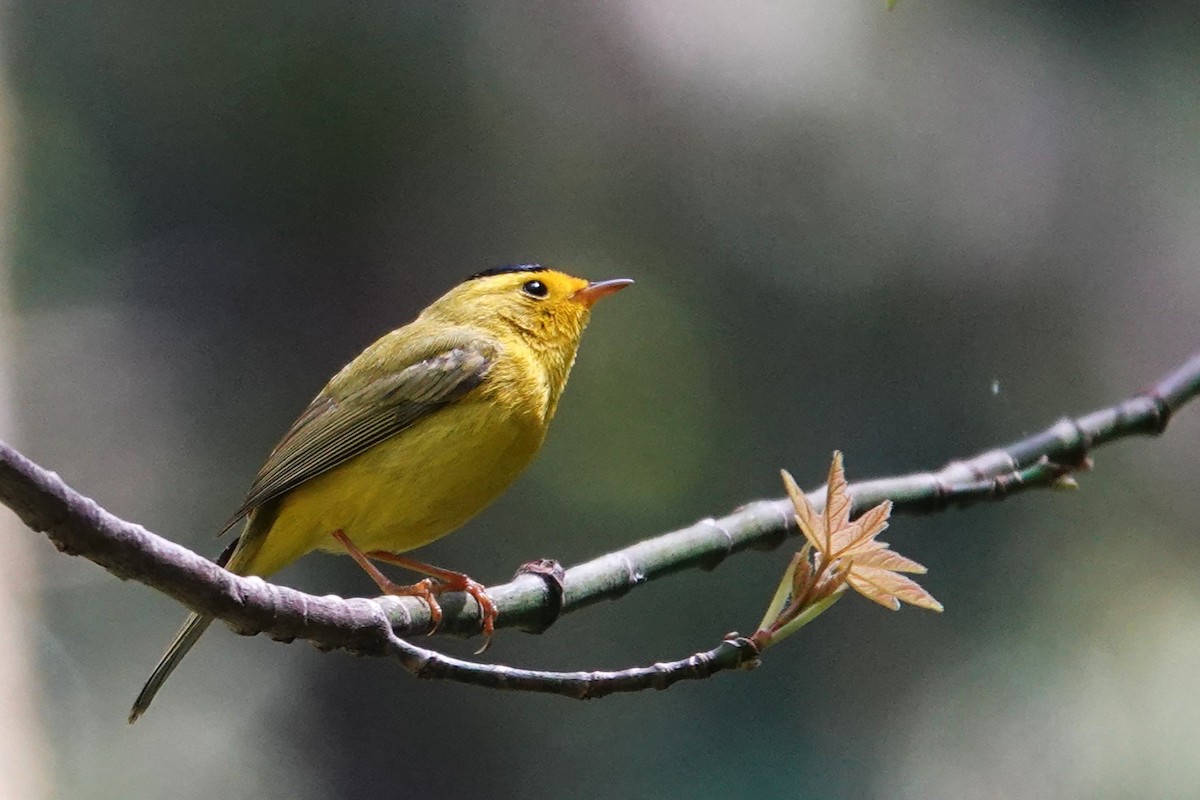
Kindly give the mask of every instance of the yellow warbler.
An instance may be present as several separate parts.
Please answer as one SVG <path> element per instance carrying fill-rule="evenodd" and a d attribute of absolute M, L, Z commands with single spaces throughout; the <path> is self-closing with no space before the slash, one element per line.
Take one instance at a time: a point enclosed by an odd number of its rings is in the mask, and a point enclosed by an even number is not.
<path fill-rule="evenodd" d="M 380 338 L 333 377 L 275 447 L 230 523 L 245 517 L 244 531 L 218 562 L 235 574 L 267 576 L 315 549 L 350 554 L 386 593 L 422 596 L 428 601 L 435 623 L 442 617 L 434 595 L 451 589 L 467 591 L 481 604 L 485 637 L 491 633 L 496 611 L 481 585 L 462 574 L 436 568 L 397 555 L 430 542 L 458 528 L 506 489 L 531 461 L 541 445 L 564 388 L 593 302 L 632 283 L 626 278 L 591 283 L 536 264 L 495 268 L 474 275 L 428 306 L 414 321 Z M 159 688 L 213 620 L 195 613 L 189 616 L 135 701 L 128 720 L 132 723 L 146 710 Z M 396 586 L 376 569 L 368 557 L 399 564 L 432 577 L 411 586 Z"/>

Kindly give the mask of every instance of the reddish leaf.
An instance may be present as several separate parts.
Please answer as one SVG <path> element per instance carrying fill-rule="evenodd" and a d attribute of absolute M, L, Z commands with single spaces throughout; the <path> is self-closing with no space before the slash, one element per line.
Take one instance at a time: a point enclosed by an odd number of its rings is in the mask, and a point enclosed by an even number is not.
<path fill-rule="evenodd" d="M 928 571 L 923 565 L 889 549 L 881 543 L 877 543 L 882 546 L 877 550 L 864 551 L 853 556 L 853 562 L 854 566 L 872 567 L 885 570 L 917 574 L 924 574 Z"/>
<path fill-rule="evenodd" d="M 851 569 L 851 577 L 874 587 L 882 594 L 891 595 L 914 606 L 942 612 L 943 606 L 916 582 L 898 573 L 883 569 L 855 564 Z M 858 587 L 851 583 L 857 591 Z"/>
<path fill-rule="evenodd" d="M 782 477 L 795 511 L 795 518 L 800 529 L 808 542 L 819 552 L 824 552 L 824 545 L 818 532 L 820 525 L 817 515 L 807 498 L 805 494 L 792 477 L 786 470 L 781 470 Z"/>
<path fill-rule="evenodd" d="M 848 493 L 848 488 L 843 469 L 843 459 L 841 451 L 834 451 L 828 479 L 826 506 L 824 510 L 826 545 L 823 551 L 827 554 L 832 552 L 832 534 L 847 527 L 851 509 L 851 499 Z"/>

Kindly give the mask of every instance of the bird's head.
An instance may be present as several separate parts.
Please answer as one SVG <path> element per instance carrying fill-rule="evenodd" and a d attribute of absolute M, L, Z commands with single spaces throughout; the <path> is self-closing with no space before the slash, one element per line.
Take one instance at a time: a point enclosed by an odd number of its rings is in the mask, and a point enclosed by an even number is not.
<path fill-rule="evenodd" d="M 515 334 L 536 351 L 559 351 L 573 355 L 594 302 L 631 284 L 629 278 L 590 282 L 541 265 L 519 265 L 489 269 L 472 276 L 437 301 L 427 310 L 455 324 L 480 328 L 503 339 Z"/>

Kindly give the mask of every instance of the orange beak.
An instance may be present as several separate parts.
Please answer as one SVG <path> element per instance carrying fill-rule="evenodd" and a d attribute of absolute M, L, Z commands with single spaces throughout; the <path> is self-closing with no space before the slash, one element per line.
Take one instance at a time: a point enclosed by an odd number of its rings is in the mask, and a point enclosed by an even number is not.
<path fill-rule="evenodd" d="M 630 285 L 635 281 L 631 279 L 620 278 L 593 282 L 571 294 L 570 299 L 575 300 L 589 308 L 597 301 Z"/>

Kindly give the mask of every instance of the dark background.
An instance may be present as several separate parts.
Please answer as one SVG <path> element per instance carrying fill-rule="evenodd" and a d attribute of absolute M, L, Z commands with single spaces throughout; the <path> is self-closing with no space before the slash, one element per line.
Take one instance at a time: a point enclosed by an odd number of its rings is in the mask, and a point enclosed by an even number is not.
<path fill-rule="evenodd" d="M 3 16 L 14 179 L 9 247 L 15 443 L 113 511 L 205 553 L 275 439 L 332 373 L 376 336 L 404 322 L 465 275 L 498 263 L 543 261 L 591 278 L 632 276 L 638 285 L 599 306 L 544 453 L 518 485 L 464 530 L 419 552 L 422 558 L 498 583 L 533 556 L 574 562 L 780 491 L 779 467 L 816 486 L 834 448 L 844 449 L 851 478 L 927 469 L 1129 395 L 1195 351 L 1200 315 L 1200 8 L 1193 3 L 1033 3 L 903 0 L 889 13 L 880 2 L 231 3 L 13 1 Z M 33 614 L 45 769 L 57 796 L 90 798 L 683 797 L 1063 798 L 1192 797 L 1200 779 L 1198 414 L 1188 408 L 1163 440 L 1106 447 L 1078 493 L 1043 493 L 964 513 L 898 521 L 885 538 L 931 568 L 923 583 L 947 606 L 942 616 L 846 600 L 748 674 L 589 703 L 416 682 L 392 665 L 212 630 L 136 728 L 124 725 L 129 703 L 183 614 L 171 600 L 37 545 L 37 574 L 17 575 Z M 788 553 L 737 556 L 713 573 L 674 577 L 564 620 L 542 638 L 503 632 L 487 657 L 527 667 L 616 668 L 683 656 L 757 623 Z M 349 560 L 310 556 L 278 579 L 314 593 L 370 594 L 374 588 Z"/>

